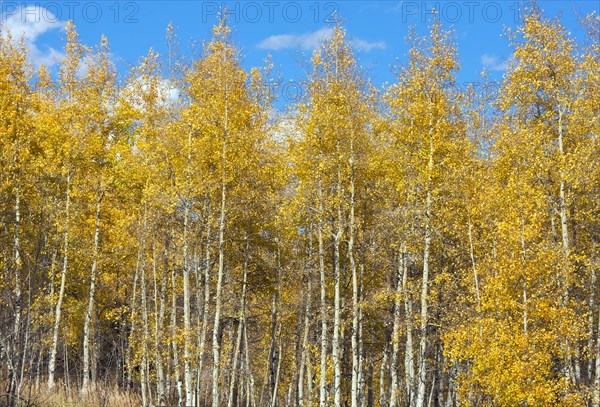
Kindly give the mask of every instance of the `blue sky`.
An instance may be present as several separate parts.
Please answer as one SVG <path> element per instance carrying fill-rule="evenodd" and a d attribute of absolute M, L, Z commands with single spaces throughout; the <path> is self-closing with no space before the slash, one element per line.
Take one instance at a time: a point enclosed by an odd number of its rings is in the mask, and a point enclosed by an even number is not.
<path fill-rule="evenodd" d="M 30 58 L 34 65 L 44 64 L 52 66 L 61 58 L 64 35 L 64 21 L 73 19 L 82 40 L 87 45 L 97 44 L 102 33 L 108 37 L 115 62 L 122 74 L 152 47 L 160 53 L 165 51 L 164 40 L 165 28 L 170 22 L 176 27 L 182 50 L 210 38 L 212 25 L 217 21 L 217 10 L 223 5 L 227 5 L 234 30 L 234 39 L 242 51 L 242 62 L 245 67 L 260 66 L 269 52 L 282 81 L 292 83 L 279 91 L 289 99 L 302 90 L 295 83 L 305 78 L 308 61 L 313 50 L 329 32 L 334 12 L 342 18 L 360 62 L 376 86 L 395 80 L 391 68 L 406 61 L 406 35 L 411 24 L 418 32 L 425 34 L 434 9 L 447 27 L 454 29 L 462 68 L 458 76 L 458 83 L 477 81 L 482 68 L 487 67 L 493 78 L 500 79 L 511 51 L 507 39 L 503 37 L 504 27 L 515 27 L 521 20 L 522 3 L 516 0 L 500 1 L 369 1 L 365 0 L 343 1 L 200 1 L 196 0 L 96 1 L 45 1 L 29 2 L 0 0 L 1 23 L 12 31 L 24 35 L 32 51 Z M 596 0 L 542 1 L 538 2 L 547 17 L 560 16 L 561 21 L 578 41 L 584 38 L 578 23 L 579 17 L 594 11 L 599 12 L 600 2 Z"/>

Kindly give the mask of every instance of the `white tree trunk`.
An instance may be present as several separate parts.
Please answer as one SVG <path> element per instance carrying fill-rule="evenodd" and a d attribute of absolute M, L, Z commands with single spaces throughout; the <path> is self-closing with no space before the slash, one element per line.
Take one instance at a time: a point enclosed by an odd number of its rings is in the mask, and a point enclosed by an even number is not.
<path fill-rule="evenodd" d="M 191 352 L 190 345 L 191 317 L 190 294 L 190 268 L 188 256 L 188 248 L 189 244 L 188 239 L 190 201 L 186 200 L 185 204 L 184 219 L 183 242 L 183 293 L 184 307 L 183 311 L 184 321 L 184 372 L 185 394 L 185 405 L 190 406 L 194 405 L 193 395 L 195 394 L 194 390 L 191 365 Z"/>
<path fill-rule="evenodd" d="M 282 355 L 282 342 L 280 338 L 278 348 L 278 358 L 274 384 L 273 388 L 273 392 L 271 396 L 271 407 L 276 407 L 278 404 L 278 391 L 280 382 L 281 366 L 282 359 L 281 353 Z M 279 322 L 278 329 L 278 337 L 279 335 L 281 329 L 281 325 Z"/>
<path fill-rule="evenodd" d="M 306 387 L 307 391 L 306 400 L 306 405 L 310 407 L 313 406 L 313 390 L 314 392 L 313 383 L 313 377 L 312 362 L 311 355 L 310 351 L 307 351 L 306 356 Z"/>
<path fill-rule="evenodd" d="M 590 294 L 589 301 L 589 307 L 590 313 L 588 319 L 588 349 L 594 349 L 595 314 L 596 306 L 596 299 L 595 295 L 596 285 L 596 266 L 593 258 L 591 268 Z M 587 365 L 587 378 L 591 381 L 593 377 L 594 363 L 594 356 L 593 351 L 589 353 Z M 592 253 L 596 253 L 596 243 L 594 239 L 592 241 Z"/>
<path fill-rule="evenodd" d="M 595 356 L 595 374 L 593 390 L 593 398 L 592 403 L 593 407 L 600 407 L 600 310 L 598 311 L 597 330 L 595 348 L 595 352 L 591 350 L 594 348 L 590 347 L 591 353 L 589 361 L 590 369 L 590 380 L 592 375 L 591 366 Z M 594 275 L 598 264 L 597 259 L 596 242 L 594 239 L 592 243 L 593 251 L 592 265 Z M 592 292 L 598 288 L 595 285 L 590 288 Z M 593 312 L 593 306 L 592 309 L 592 320 L 594 319 Z M 589 340 L 593 343 L 593 338 Z"/>
<path fill-rule="evenodd" d="M 568 223 L 567 214 L 568 211 L 566 199 L 566 188 L 562 166 L 560 172 L 560 198 L 559 207 L 561 223 L 562 241 L 563 254 L 566 262 L 568 258 L 570 246 L 569 239 Z M 565 154 L 564 151 L 563 136 L 562 109 L 559 105 L 558 112 L 559 110 L 558 127 L 558 139 L 559 151 L 561 159 L 564 159 Z"/>
<path fill-rule="evenodd" d="M 594 407 L 600 407 L 600 311 L 598 314 L 598 324 L 596 346 L 596 352 L 595 373 L 594 388 L 593 397 Z"/>
<path fill-rule="evenodd" d="M 100 224 L 101 204 L 103 196 L 102 187 L 102 183 L 99 181 L 96 208 L 95 225 L 94 240 L 92 265 L 91 269 L 89 295 L 87 308 L 85 316 L 83 331 L 83 371 L 82 392 L 84 393 L 89 390 L 90 378 L 90 349 L 92 321 L 94 309 L 95 299 L 97 264 L 100 229 Z"/>
<path fill-rule="evenodd" d="M 224 239 L 226 216 L 226 196 L 227 158 L 226 153 L 228 125 L 228 114 L 229 112 L 227 83 L 225 89 L 225 113 L 221 157 L 222 174 L 221 175 L 221 198 L 220 209 L 219 232 L 219 249 L 218 266 L 217 283 L 215 295 L 215 316 L 213 330 L 212 344 L 213 360 L 212 383 L 212 389 L 213 407 L 220 407 L 219 381 L 220 363 L 220 351 L 219 336 L 221 309 L 221 304 L 222 284 L 224 272 L 225 238 Z"/>
<path fill-rule="evenodd" d="M 422 285 L 421 296 L 421 305 L 420 338 L 418 358 L 419 376 L 416 407 L 424 407 L 426 400 L 426 385 L 427 365 L 426 361 L 427 341 L 428 309 L 428 290 L 429 268 L 429 262 L 431 239 L 431 208 L 432 204 L 431 191 L 431 179 L 433 171 L 433 137 L 430 133 L 429 159 L 428 168 L 428 182 L 426 194 L 425 211 L 425 236 L 423 260 Z"/>
<path fill-rule="evenodd" d="M 240 309 L 238 331 L 234 350 L 232 367 L 231 372 L 231 377 L 227 407 L 233 407 L 233 397 L 236 383 L 237 373 L 237 366 L 240 355 L 240 349 L 242 341 L 242 336 L 245 324 L 245 313 L 247 289 L 247 277 L 249 257 L 249 252 L 250 240 L 247 234 L 246 239 L 245 257 L 244 260 L 242 282 L 242 293 L 240 303 Z"/>
<path fill-rule="evenodd" d="M 408 288 L 408 262 L 406 250 L 406 243 L 403 243 L 402 250 L 402 291 L 404 303 L 406 326 L 406 338 L 404 363 L 405 371 L 405 393 L 406 391 L 405 402 L 405 406 L 413 406 L 415 401 L 414 397 L 415 393 L 415 372 L 413 348 L 412 298 Z"/>
<path fill-rule="evenodd" d="M 163 353 L 162 334 L 165 314 L 166 302 L 166 289 L 168 269 L 168 237 L 165 243 L 165 264 L 162 276 L 161 276 L 160 299 L 155 287 L 155 330 L 154 334 L 155 346 L 155 357 L 157 381 L 157 401 L 158 405 L 164 405 L 166 395 L 165 382 L 165 376 L 163 363 Z M 155 285 L 157 284 L 156 267 L 154 277 L 155 281 Z M 158 308 L 157 307 L 157 302 L 159 303 Z"/>
<path fill-rule="evenodd" d="M 280 251 L 279 241 L 277 241 L 277 251 L 276 255 L 277 271 L 276 285 L 274 289 L 272 300 L 272 309 L 271 318 L 272 322 L 271 331 L 271 342 L 269 356 L 269 368 L 270 399 L 269 406 L 274 407 L 278 405 L 278 391 L 280 379 L 280 372 L 282 356 L 281 323 L 279 316 L 279 309 L 281 302 L 281 274 Z"/>
<path fill-rule="evenodd" d="M 403 253 L 400 253 L 398 257 L 398 261 L 396 277 L 396 285 L 394 301 L 393 326 L 392 331 L 392 345 L 391 364 L 390 368 L 391 374 L 390 399 L 389 406 L 394 407 L 398 406 L 398 360 L 400 337 L 399 339 L 400 329 L 400 315 L 401 307 L 402 285 L 403 277 L 402 273 L 403 267 Z"/>
<path fill-rule="evenodd" d="M 477 303 L 477 309 L 479 314 L 481 311 L 481 299 L 480 292 L 478 275 L 475 258 L 474 251 L 474 247 L 472 233 L 472 224 L 471 220 L 470 213 L 468 213 L 468 235 L 469 239 L 470 255 L 472 266 Z"/>
<path fill-rule="evenodd" d="M 326 391 L 327 352 L 327 311 L 326 292 L 325 265 L 324 261 L 325 251 L 323 239 L 323 224 L 324 210 L 322 188 L 321 181 L 319 180 L 318 188 L 319 210 L 318 241 L 318 249 L 320 280 L 320 299 L 321 335 L 320 364 L 319 404 L 320 407 L 326 407 L 327 396 Z"/>
<path fill-rule="evenodd" d="M 173 356 L 174 379 L 176 384 L 176 388 L 178 396 L 178 406 L 180 406 L 183 398 L 183 392 L 180 372 L 179 353 L 178 345 L 175 336 L 174 336 L 177 329 L 177 285 L 175 267 L 173 267 L 171 271 L 171 312 L 170 319 L 171 341 Z"/>
<path fill-rule="evenodd" d="M 142 338 L 143 343 L 142 348 L 142 358 L 140 370 L 141 376 L 142 403 L 144 407 L 148 405 L 149 376 L 148 367 L 148 323 L 147 300 L 145 252 L 147 220 L 146 206 L 144 206 L 144 216 L 143 227 L 140 246 L 140 260 L 141 280 L 140 284 L 141 294 L 142 321 L 143 325 L 142 330 L 143 335 Z"/>
<path fill-rule="evenodd" d="M 20 222 L 21 218 L 20 209 L 20 185 L 17 183 L 15 194 L 15 217 L 13 241 L 14 271 L 14 290 L 15 306 L 13 332 L 13 337 L 9 346 L 9 353 L 11 361 L 9 365 L 12 392 L 10 396 L 18 394 L 18 388 L 21 386 L 17 379 L 19 375 L 20 343 L 21 339 L 20 334 L 22 307 L 21 271 L 22 265 L 20 241 Z M 17 164 L 17 160 L 15 155 L 15 164 Z"/>
<path fill-rule="evenodd" d="M 65 218 L 63 238 L 63 261 L 61 273 L 61 279 L 57 301 L 55 309 L 55 313 L 53 331 L 52 342 L 50 350 L 50 357 L 48 367 L 48 389 L 53 390 L 55 383 L 55 374 L 58 344 L 58 339 L 61 317 L 62 304 L 64 296 L 68 263 L 69 231 L 70 205 L 70 172 L 66 179 L 65 206 Z"/>
<path fill-rule="evenodd" d="M 348 253 L 352 277 L 352 331 L 351 336 L 352 358 L 351 407 L 358 407 L 359 393 L 359 371 L 360 367 L 359 360 L 359 306 L 358 299 L 359 291 L 357 269 L 354 254 L 355 224 L 355 189 L 354 148 L 354 140 L 352 136 L 350 143 L 350 157 L 349 161 L 350 167 L 350 209 L 349 230 Z"/>
<path fill-rule="evenodd" d="M 238 373 L 238 363 L 240 356 L 240 350 L 242 341 L 243 331 L 243 322 L 240 318 L 238 325 L 236 339 L 233 352 L 232 359 L 232 363 L 230 373 L 230 382 L 228 395 L 227 400 L 227 407 L 233 407 L 233 402 Z"/>
<path fill-rule="evenodd" d="M 132 343 L 131 338 L 133 337 L 136 327 L 136 321 L 135 314 L 137 289 L 137 285 L 139 277 L 139 252 L 138 257 L 136 264 L 134 275 L 133 285 L 131 297 L 131 302 L 129 319 L 130 323 L 130 329 L 127 347 L 125 354 L 125 360 L 124 364 L 127 371 L 126 387 L 130 389 L 132 385 L 132 371 L 133 367 L 131 362 L 132 358 Z"/>
<path fill-rule="evenodd" d="M 385 373 L 388 368 L 388 350 L 386 345 L 383 350 L 382 359 L 380 367 L 379 378 L 379 405 L 384 407 L 387 403 L 385 380 Z"/>
<path fill-rule="evenodd" d="M 210 268 L 210 247 L 211 225 L 210 215 L 207 219 L 206 241 L 205 254 L 204 281 L 203 307 L 202 316 L 202 325 L 200 335 L 198 341 L 198 362 L 197 385 L 197 394 L 200 395 L 200 378 L 202 374 L 205 350 L 206 338 L 208 327 L 208 322 L 210 299 L 210 278 L 209 274 Z"/>
<path fill-rule="evenodd" d="M 311 301 L 312 291 L 312 274 L 310 271 L 310 265 L 306 273 L 307 277 L 307 283 L 305 296 L 304 322 L 301 357 L 299 370 L 297 387 L 298 389 L 298 402 L 299 406 L 303 407 L 305 403 L 304 398 L 304 374 L 308 360 L 308 352 L 310 324 Z M 312 236 L 309 236 L 309 241 L 308 258 L 312 261 Z M 310 398 L 310 387 L 309 390 L 309 400 Z M 312 229 L 311 231 L 308 233 L 312 233 Z"/>
<path fill-rule="evenodd" d="M 366 379 L 363 368 L 364 362 L 364 352 L 363 329 L 363 311 L 362 307 L 359 307 L 358 312 L 358 322 L 359 326 L 358 330 L 359 334 L 358 333 L 359 361 L 358 379 L 359 385 L 359 406 L 364 407 L 366 402 Z M 363 247 L 363 253 L 360 267 L 359 294 L 359 301 L 363 301 L 364 273 L 365 262 L 364 255 L 364 245 Z"/>
<path fill-rule="evenodd" d="M 563 107 L 558 105 L 558 144 L 561 162 L 559 170 L 560 178 L 559 205 L 559 209 L 561 225 L 563 260 L 563 270 L 562 283 L 563 287 L 562 302 L 562 307 L 568 307 L 569 297 L 569 275 L 570 271 L 569 262 L 569 254 L 570 248 L 568 224 L 568 207 L 566 199 L 566 183 L 564 177 L 563 161 L 565 158 L 563 134 Z M 565 339 L 563 344 L 565 356 L 564 362 L 566 365 L 565 371 L 567 376 L 573 384 L 576 384 L 577 380 L 573 371 L 573 358 L 571 355 L 571 344 L 568 339 Z"/>
<path fill-rule="evenodd" d="M 248 388 L 250 404 L 248 405 L 251 407 L 255 407 L 257 406 L 255 398 L 254 385 L 254 377 L 252 371 L 250 360 L 250 353 L 248 343 L 248 336 L 247 332 L 246 325 L 244 325 L 244 338 L 245 360 L 245 364 L 246 374 L 248 381 Z"/>
<path fill-rule="evenodd" d="M 333 250 L 334 248 L 334 313 L 333 328 L 332 355 L 334 371 L 334 407 L 341 407 L 341 370 L 340 347 L 341 311 L 341 290 L 340 253 L 340 242 L 342 237 L 343 231 L 341 200 L 342 193 L 341 188 L 341 169 L 338 163 L 337 177 L 336 194 L 338 202 L 337 205 L 337 229 L 334 235 Z M 339 140 L 337 146 L 338 153 L 340 149 Z"/>

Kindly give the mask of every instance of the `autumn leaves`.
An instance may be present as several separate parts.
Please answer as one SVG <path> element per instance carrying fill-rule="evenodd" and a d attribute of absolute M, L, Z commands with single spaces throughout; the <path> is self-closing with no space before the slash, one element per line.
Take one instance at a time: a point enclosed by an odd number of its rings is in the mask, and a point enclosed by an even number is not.
<path fill-rule="evenodd" d="M 410 33 L 408 59 L 397 70 L 396 83 L 380 92 L 371 84 L 356 60 L 342 25 L 313 54 L 304 96 L 284 115 L 274 115 L 269 85 L 272 68 L 244 70 L 225 19 L 219 22 L 197 61 L 183 64 L 173 29 L 168 27 L 166 56 L 150 51 L 132 71 L 119 91 L 106 39 L 93 51 L 80 44 L 73 26 L 67 28 L 66 56 L 56 78 L 43 69 L 35 75 L 26 64 L 26 48 L 0 36 L 1 214 L 4 226 L 0 231 L 1 315 L 6 327 L 0 335 L 2 377 L 13 397 L 31 385 L 35 392 L 65 384 L 81 397 L 91 397 L 101 383 L 112 383 L 139 396 L 143 405 L 283 406 L 582 405 L 600 403 L 599 315 L 597 306 L 600 172 L 598 78 L 600 56 L 597 43 L 576 43 L 560 25 L 532 8 L 511 38 L 515 52 L 497 97 L 455 87 L 458 57 L 452 34 L 435 22 L 426 38 Z M 598 22 L 590 16 L 585 23 L 591 33 Z"/>

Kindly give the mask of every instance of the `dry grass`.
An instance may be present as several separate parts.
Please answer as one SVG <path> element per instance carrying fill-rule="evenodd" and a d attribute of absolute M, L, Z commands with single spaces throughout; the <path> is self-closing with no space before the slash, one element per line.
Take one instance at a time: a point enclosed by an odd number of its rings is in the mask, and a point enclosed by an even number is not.
<path fill-rule="evenodd" d="M 44 386 L 40 386 L 40 388 L 24 386 L 21 396 L 21 404 L 18 406 L 39 407 L 137 407 L 141 406 L 141 401 L 138 395 L 134 393 L 125 391 L 116 387 L 97 385 L 84 394 L 77 390 L 68 390 L 63 384 L 58 383 L 53 391 L 49 392 Z M 6 402 L 6 396 L 0 399 L 0 407 L 3 407 Z"/>

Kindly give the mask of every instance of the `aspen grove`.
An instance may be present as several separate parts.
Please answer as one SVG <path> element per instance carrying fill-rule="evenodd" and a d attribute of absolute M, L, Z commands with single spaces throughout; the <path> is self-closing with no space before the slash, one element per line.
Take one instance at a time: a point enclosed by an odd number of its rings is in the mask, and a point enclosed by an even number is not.
<path fill-rule="evenodd" d="M 507 34 L 513 53 L 501 83 L 495 88 L 485 71 L 477 88 L 456 86 L 459 63 L 453 32 L 433 21 L 426 36 L 409 33 L 409 53 L 395 69 L 395 81 L 381 89 L 373 85 L 354 55 L 350 37 L 339 23 L 311 56 L 303 95 L 284 111 L 276 108 L 271 83 L 278 74 L 268 59 L 263 67 L 244 69 L 228 21 L 220 17 L 200 54 L 191 61 L 182 56 L 174 28 L 167 27 L 165 56 L 152 50 L 122 79 L 113 64 L 107 38 L 92 48 L 80 42 L 74 25 L 67 22 L 65 51 L 57 72 L 31 67 L 26 41 L 0 34 L 0 394 L 0 406 L 174 406 L 259 407 L 600 406 L 600 18 L 593 13 L 580 21 L 587 36 L 576 41 L 559 22 L 530 5 L 521 24 Z"/>

